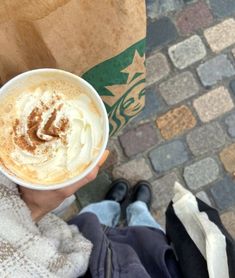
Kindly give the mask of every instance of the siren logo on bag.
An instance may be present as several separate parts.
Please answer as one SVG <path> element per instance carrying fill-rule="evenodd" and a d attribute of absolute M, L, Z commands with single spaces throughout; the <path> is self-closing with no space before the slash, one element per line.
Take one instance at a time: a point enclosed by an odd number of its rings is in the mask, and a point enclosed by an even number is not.
<path fill-rule="evenodd" d="M 145 44 L 145 40 L 143 40 L 132 46 L 119 55 L 96 66 L 83 75 L 82 77 L 92 84 L 99 93 L 105 103 L 107 111 L 109 115 L 110 127 L 110 134 L 112 135 L 122 128 L 128 121 L 139 113 L 143 109 L 145 102 L 145 66 L 145 56 L 144 52 Z"/>

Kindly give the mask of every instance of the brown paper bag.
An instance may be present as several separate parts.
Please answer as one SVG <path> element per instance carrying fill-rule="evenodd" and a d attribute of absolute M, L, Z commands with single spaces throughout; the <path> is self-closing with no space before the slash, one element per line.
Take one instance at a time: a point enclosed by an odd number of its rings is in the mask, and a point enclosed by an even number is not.
<path fill-rule="evenodd" d="M 145 0 L 40 0 L 36 1 L 30 0 L 1 0 L 0 5 L 0 76 L 2 84 L 17 74 L 31 69 L 47 67 L 58 68 L 72 72 L 84 78 L 94 86 L 102 98 L 106 106 L 110 121 L 110 131 L 113 135 L 132 118 L 140 112 L 144 105 L 145 65 L 145 57 L 144 52 L 145 48 L 146 26 Z"/>

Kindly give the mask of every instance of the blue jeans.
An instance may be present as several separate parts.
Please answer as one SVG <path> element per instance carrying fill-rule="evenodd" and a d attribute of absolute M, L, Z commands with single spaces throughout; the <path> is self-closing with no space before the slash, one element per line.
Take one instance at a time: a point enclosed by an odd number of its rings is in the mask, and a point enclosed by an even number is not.
<path fill-rule="evenodd" d="M 95 214 L 98 218 L 101 224 L 108 226 L 113 227 L 117 226 L 120 219 L 121 208 L 119 203 L 114 201 L 105 200 L 100 202 L 91 204 L 82 209 L 80 213 L 90 212 Z M 126 212 L 127 218 L 127 222 L 128 226 L 144 226 L 151 227 L 163 230 L 159 223 L 153 218 L 147 207 L 145 203 L 140 201 L 135 202 L 130 204 L 127 208 Z"/>

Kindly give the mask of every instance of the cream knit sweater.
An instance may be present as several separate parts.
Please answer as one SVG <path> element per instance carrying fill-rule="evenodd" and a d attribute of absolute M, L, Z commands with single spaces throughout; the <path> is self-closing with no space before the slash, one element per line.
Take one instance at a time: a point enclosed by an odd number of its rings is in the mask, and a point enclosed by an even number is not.
<path fill-rule="evenodd" d="M 74 277 L 78 277 L 84 274 L 87 269 L 92 246 L 93 245 L 80 234 L 76 226 L 70 226 L 53 214 L 48 214 L 36 224 L 32 220 L 29 209 L 19 196 L 16 186 L 11 182 L 0 174 L 0 277 L 15 278 L 29 278 L 60 277 L 66 278 Z"/>

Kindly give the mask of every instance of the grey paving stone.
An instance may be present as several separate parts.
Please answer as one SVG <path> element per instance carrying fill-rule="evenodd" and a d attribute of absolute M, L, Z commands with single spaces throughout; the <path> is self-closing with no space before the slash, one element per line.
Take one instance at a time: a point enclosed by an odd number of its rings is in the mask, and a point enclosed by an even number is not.
<path fill-rule="evenodd" d="M 235 205 L 235 184 L 233 179 L 229 176 L 225 176 L 223 179 L 217 182 L 212 186 L 210 190 L 215 202 L 219 208 L 219 209 L 224 210 L 229 208 L 230 207 Z"/>
<path fill-rule="evenodd" d="M 184 163 L 185 162 L 189 159 L 189 155 L 185 146 L 183 142 L 177 140 L 172 142 L 171 142 L 158 147 L 150 152 L 149 157 L 153 166 L 154 170 L 158 173 L 164 172 Z"/>
<path fill-rule="evenodd" d="M 125 154 L 129 157 L 142 152 L 157 144 L 159 140 L 157 137 L 156 128 L 154 128 L 151 124 L 147 123 L 148 124 L 143 124 L 139 126 L 135 129 L 132 129 L 128 131 L 120 136 L 119 137 L 121 145 L 124 150 Z"/>
<path fill-rule="evenodd" d="M 167 105 L 166 105 L 157 89 L 156 90 L 156 86 L 153 86 L 146 88 L 145 97 L 145 106 L 144 108 L 138 116 L 132 120 L 132 123 L 137 123 L 150 117 L 154 115 L 159 115 L 157 114 L 161 113 L 166 110 Z"/>
<path fill-rule="evenodd" d="M 219 153 L 219 157 L 224 167 L 227 172 L 233 174 L 235 171 L 235 143 L 234 143 L 227 146 Z"/>
<path fill-rule="evenodd" d="M 154 210 L 159 208 L 162 207 L 166 207 L 169 203 L 171 200 L 173 196 L 173 190 L 174 184 L 176 181 L 180 182 L 176 174 L 174 173 L 170 173 L 155 181 L 152 184 L 153 200 L 152 207 Z"/>
<path fill-rule="evenodd" d="M 169 12 L 176 11 L 182 8 L 183 4 L 183 1 L 181 0 L 147 0 L 146 3 L 147 9 L 147 13 L 149 18 L 154 19 L 158 18 L 164 15 L 167 15 Z"/>
<path fill-rule="evenodd" d="M 178 28 L 183 35 L 187 35 L 196 31 L 200 29 L 202 29 L 209 26 L 213 23 L 213 17 L 209 8 L 203 1 L 200 1 L 193 5 L 189 5 L 181 11 L 177 17 L 176 23 Z"/>
<path fill-rule="evenodd" d="M 230 81 L 229 88 L 230 86 L 230 89 L 234 96 L 235 96 L 235 80 L 231 80 L 233 81 Z"/>
<path fill-rule="evenodd" d="M 198 156 L 207 153 L 214 152 L 224 145 L 226 140 L 226 138 L 224 132 L 218 122 L 213 122 L 213 123 L 197 128 L 193 130 L 187 135 L 186 139 L 189 146 L 192 152 L 195 156 Z"/>
<path fill-rule="evenodd" d="M 164 46 L 174 41 L 175 41 L 178 36 L 178 33 L 176 28 L 174 24 L 169 17 L 163 17 L 153 22 L 149 22 L 147 28 L 147 53 L 149 53 L 153 50 Z"/>
<path fill-rule="evenodd" d="M 170 68 L 166 58 L 162 53 L 154 53 L 153 55 L 149 56 L 146 60 L 147 73 L 146 80 L 146 86 L 149 86 L 165 77 L 167 77 L 170 72 Z"/>
<path fill-rule="evenodd" d="M 160 93 L 167 103 L 167 104 L 172 105 L 176 104 L 195 95 L 199 92 L 199 88 L 198 85 L 193 76 L 192 73 L 188 72 L 184 72 L 162 83 L 159 87 L 159 89 Z"/>
<path fill-rule="evenodd" d="M 235 48 L 233 48 L 232 51 L 233 56 L 235 59 Z"/>
<path fill-rule="evenodd" d="M 106 170 L 108 172 L 112 171 L 113 167 L 118 164 L 121 158 L 121 155 L 119 150 L 118 149 L 116 140 L 114 140 L 110 138 L 108 143 L 107 148 L 109 151 L 110 152 L 108 157 L 104 164 L 102 165 L 101 170 Z"/>
<path fill-rule="evenodd" d="M 208 196 L 204 191 L 201 191 L 197 193 L 196 196 L 198 198 L 210 206 L 212 205 L 212 204 Z"/>
<path fill-rule="evenodd" d="M 217 24 L 209 28 L 204 31 L 204 35 L 209 45 L 213 52 L 218 53 L 219 53 L 226 48 L 234 44 L 235 42 L 235 21 L 233 18 L 229 18 Z"/>
<path fill-rule="evenodd" d="M 153 19 L 157 19 L 158 17 L 159 11 L 158 6 L 158 2 L 155 0 L 146 0 L 146 7 L 147 13 L 147 17 L 153 20 Z"/>
<path fill-rule="evenodd" d="M 212 182 L 218 178 L 219 174 L 219 169 L 218 165 L 215 160 L 209 157 L 208 157 L 193 164 L 184 168 L 184 178 L 189 188 L 193 190 L 196 190 Z"/>
<path fill-rule="evenodd" d="M 199 61 L 206 56 L 206 49 L 201 39 L 198 35 L 193 35 L 193 36 L 170 47 L 168 52 L 171 59 L 173 63 L 177 68 L 182 69 L 183 69 L 193 64 L 198 61 Z"/>
<path fill-rule="evenodd" d="M 99 174 L 95 180 L 88 184 L 87 185 L 76 192 L 76 195 L 81 206 L 83 207 L 91 203 L 97 202 L 102 200 L 107 192 L 110 188 L 111 181 L 109 177 L 106 173 L 102 172 L 103 173 Z"/>
<path fill-rule="evenodd" d="M 209 0 L 210 4 L 211 7 L 214 15 L 218 17 L 225 17 L 233 15 L 235 12 L 235 4 L 234 0 Z"/>
<path fill-rule="evenodd" d="M 216 118 L 233 109 L 234 105 L 234 104 L 228 91 L 225 87 L 221 86 L 217 88 L 216 88 L 194 100 L 193 105 L 197 112 L 202 122 L 208 122 Z"/>
<path fill-rule="evenodd" d="M 131 160 L 126 163 L 119 165 L 115 167 L 112 173 L 113 174 L 113 178 L 125 178 L 131 182 L 134 183 L 138 181 L 139 180 L 148 180 L 152 177 L 152 173 L 150 167 L 147 163 L 144 158 L 140 158 L 140 159 Z"/>
<path fill-rule="evenodd" d="M 235 113 L 230 114 L 227 118 L 226 116 L 225 123 L 227 127 L 227 131 L 230 136 L 234 138 L 235 136 Z"/>
<path fill-rule="evenodd" d="M 225 213 L 221 215 L 221 219 L 224 225 L 230 234 L 233 238 L 235 241 L 235 211 L 231 211 L 233 210 L 226 212 Z"/>
<path fill-rule="evenodd" d="M 224 54 L 218 55 L 220 56 L 215 57 L 201 65 L 197 68 L 197 71 L 200 79 L 203 85 L 207 87 L 211 86 L 224 79 L 232 76 L 235 75 L 235 70 L 232 64 L 229 60 L 227 56 Z"/>

